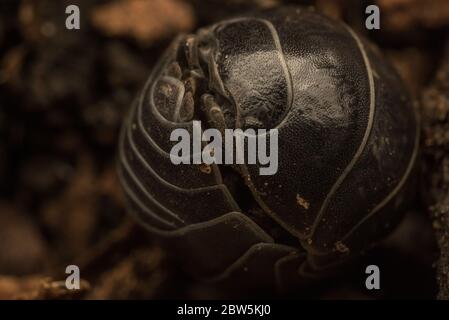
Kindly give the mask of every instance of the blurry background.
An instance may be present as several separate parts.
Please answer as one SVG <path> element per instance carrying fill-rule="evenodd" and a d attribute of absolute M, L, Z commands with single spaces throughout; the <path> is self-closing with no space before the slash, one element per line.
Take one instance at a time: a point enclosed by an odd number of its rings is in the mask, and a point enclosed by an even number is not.
<path fill-rule="evenodd" d="M 38 0 L 1 0 L 0 5 L 0 299 L 77 298 L 143 298 L 210 298 L 229 297 L 185 276 L 172 261 L 126 214 L 115 170 L 116 142 L 121 122 L 131 102 L 148 76 L 159 55 L 177 33 L 187 32 L 230 15 L 258 8 L 267 8 L 290 2 L 316 6 L 318 10 L 337 19 L 343 19 L 357 31 L 377 43 L 401 74 L 421 109 L 424 121 L 423 152 L 420 166 L 422 193 L 415 206 L 395 233 L 383 244 L 360 259 L 351 271 L 292 296 L 324 299 L 435 298 L 441 286 L 440 297 L 447 297 L 449 241 L 449 192 L 449 55 L 446 49 L 449 32 L 449 0 L 374 0 L 370 2 L 351 0 L 284 1 L 280 0 L 72 0 L 66 1 Z M 80 265 L 83 289 L 75 293 L 65 291 L 63 284 L 65 267 L 70 264 Z M 372 293 L 364 289 L 364 271 L 367 264 L 380 265 L 382 290 Z M 365 7 L 373 2 L 381 8 L 381 31 L 365 30 Z M 65 7 L 71 4 L 77 4 L 81 11 L 81 30 L 65 29 Z"/>

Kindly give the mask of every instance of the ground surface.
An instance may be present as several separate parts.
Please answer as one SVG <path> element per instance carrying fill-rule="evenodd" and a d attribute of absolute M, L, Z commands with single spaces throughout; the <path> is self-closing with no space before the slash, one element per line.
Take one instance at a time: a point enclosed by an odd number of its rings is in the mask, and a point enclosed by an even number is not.
<path fill-rule="evenodd" d="M 252 8 L 275 6 L 289 1 L 274 0 L 180 1 L 172 0 L 61 1 L 43 0 L 1 0 L 0 8 L 0 298 L 201 298 L 223 297 L 221 293 L 196 282 L 183 275 L 169 257 L 126 215 L 115 169 L 116 143 L 121 121 L 133 98 L 143 84 L 157 58 L 175 34 L 189 31 L 228 15 Z M 318 10 L 345 21 L 378 44 L 399 71 L 419 105 L 423 119 L 422 155 L 420 162 L 421 190 L 415 206 L 395 233 L 382 245 L 361 258 L 354 271 L 371 262 L 383 268 L 382 290 L 374 294 L 363 289 L 363 280 L 350 271 L 332 280 L 332 286 L 320 282 L 308 291 L 297 293 L 299 297 L 335 298 L 449 298 L 449 40 L 449 2 L 445 0 L 375 0 L 381 8 L 382 30 L 368 33 L 364 27 L 364 1 L 334 1 L 318 0 L 301 2 L 317 5 Z M 64 290 L 62 281 L 67 264 L 78 264 L 82 271 L 83 289 L 75 295 Z M 70 32 L 65 29 L 65 6 L 76 3 L 81 9 L 81 31 Z"/>

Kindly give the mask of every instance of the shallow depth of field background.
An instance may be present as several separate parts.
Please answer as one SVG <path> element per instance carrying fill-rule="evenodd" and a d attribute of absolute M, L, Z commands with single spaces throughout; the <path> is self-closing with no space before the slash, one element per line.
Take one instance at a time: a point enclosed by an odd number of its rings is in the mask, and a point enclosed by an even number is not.
<path fill-rule="evenodd" d="M 229 297 L 236 293 L 225 294 L 189 278 L 177 266 L 169 255 L 161 249 L 127 216 L 115 170 L 116 142 L 121 123 L 131 102 L 143 84 L 161 53 L 176 33 L 187 32 L 230 15 L 257 8 L 267 8 L 290 2 L 316 6 L 318 10 L 337 19 L 343 19 L 358 32 L 374 41 L 397 68 L 422 111 L 424 131 L 422 141 L 420 196 L 415 206 L 395 233 L 380 246 L 364 256 L 347 272 L 329 281 L 319 282 L 304 291 L 289 296 L 328 299 L 435 298 L 441 285 L 441 298 L 448 286 L 449 224 L 449 133 L 449 41 L 449 0 L 374 0 L 366 3 L 360 0 L 310 1 L 256 0 L 71 0 L 67 1 L 37 0 L 2 0 L 0 4 L 0 299 L 77 298 L 97 299 L 212 298 Z M 379 264 L 382 274 L 380 291 L 368 292 L 364 287 L 364 267 L 369 264 Z M 72 293 L 64 289 L 65 266 L 75 264 L 81 268 L 82 290 Z M 364 8 L 373 2 L 381 7 L 381 30 L 368 32 L 365 28 Z M 65 7 L 74 3 L 81 8 L 81 30 L 65 30 Z M 270 297 L 270 293 L 261 292 L 259 296 Z"/>

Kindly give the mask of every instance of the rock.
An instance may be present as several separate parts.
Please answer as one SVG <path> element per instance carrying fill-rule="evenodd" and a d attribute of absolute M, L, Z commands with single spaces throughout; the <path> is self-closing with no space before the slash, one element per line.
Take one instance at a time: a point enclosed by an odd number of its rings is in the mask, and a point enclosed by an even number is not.
<path fill-rule="evenodd" d="M 120 36 L 130 37 L 143 43 L 151 43 L 157 40 L 171 36 L 181 32 L 186 32 L 193 29 L 195 23 L 192 10 L 190 6 L 186 1 L 172 0 L 153 0 L 149 1 L 141 0 L 118 0 L 95 8 L 91 16 L 93 25 L 98 29 L 108 35 L 113 37 Z"/>

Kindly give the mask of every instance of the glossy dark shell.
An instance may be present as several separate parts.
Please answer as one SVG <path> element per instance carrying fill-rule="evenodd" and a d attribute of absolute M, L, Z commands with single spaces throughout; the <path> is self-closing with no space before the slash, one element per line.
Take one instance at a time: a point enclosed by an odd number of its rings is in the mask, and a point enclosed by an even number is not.
<path fill-rule="evenodd" d="M 306 9 L 291 7 L 224 21 L 198 31 L 194 44 L 211 59 L 199 63 L 207 76 L 206 93 L 226 98 L 229 110 L 238 108 L 240 120 L 231 112 L 226 121 L 228 127 L 251 127 L 244 122 L 246 117 L 256 118 L 265 129 L 277 128 L 279 132 L 279 170 L 274 176 L 261 176 L 257 165 L 245 165 L 240 167 L 254 198 L 272 222 L 297 239 L 297 245 L 276 242 L 272 235 L 242 210 L 223 181 L 221 166 L 212 165 L 209 174 L 196 165 L 172 165 L 168 154 L 175 143 L 169 141 L 170 133 L 177 128 L 192 130 L 192 121 L 182 122 L 170 120 L 170 110 L 182 102 L 187 89 L 184 80 L 170 75 L 167 70 L 172 62 L 179 60 L 179 52 L 188 37 L 178 37 L 159 62 L 133 107 L 122 132 L 120 143 L 120 176 L 128 201 L 130 210 L 147 229 L 169 247 L 198 276 L 212 280 L 239 284 L 243 287 L 273 287 L 284 288 L 301 282 L 304 277 L 318 274 L 344 259 L 369 247 L 396 225 L 413 191 L 412 174 L 418 150 L 418 120 L 411 102 L 396 73 L 370 43 L 366 42 L 346 26 Z"/>

